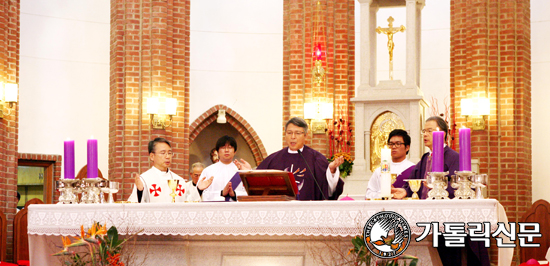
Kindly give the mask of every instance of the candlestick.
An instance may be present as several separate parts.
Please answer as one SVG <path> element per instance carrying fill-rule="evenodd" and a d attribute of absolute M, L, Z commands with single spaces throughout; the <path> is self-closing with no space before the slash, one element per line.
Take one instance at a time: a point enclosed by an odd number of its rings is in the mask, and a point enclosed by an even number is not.
<path fill-rule="evenodd" d="M 87 178 L 97 178 L 98 176 L 98 146 L 97 139 L 89 139 L 87 142 Z"/>
<path fill-rule="evenodd" d="M 459 171 L 471 171 L 471 132 L 470 128 L 462 128 L 460 129 L 459 130 L 459 145 L 460 149 L 459 158 Z"/>
<path fill-rule="evenodd" d="M 75 177 L 75 159 L 74 155 L 75 151 L 74 146 L 74 140 L 67 140 L 65 141 L 64 142 L 64 178 L 67 179 L 74 179 Z"/>
<path fill-rule="evenodd" d="M 434 131 L 432 137 L 432 172 L 443 172 L 444 170 L 444 138 L 445 132 L 441 131 Z"/>

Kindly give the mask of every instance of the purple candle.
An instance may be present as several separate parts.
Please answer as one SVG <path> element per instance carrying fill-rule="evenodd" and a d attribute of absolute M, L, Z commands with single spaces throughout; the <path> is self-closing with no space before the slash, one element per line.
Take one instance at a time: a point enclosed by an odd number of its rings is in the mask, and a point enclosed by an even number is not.
<path fill-rule="evenodd" d="M 459 146 L 460 150 L 459 157 L 459 171 L 471 171 L 471 132 L 470 128 L 462 128 L 460 129 L 459 130 Z"/>
<path fill-rule="evenodd" d="M 75 151 L 74 144 L 74 140 L 67 140 L 65 141 L 64 142 L 64 178 L 67 179 L 74 179 L 75 177 L 75 159 L 74 155 Z"/>
<path fill-rule="evenodd" d="M 97 140 L 95 139 L 89 139 L 87 142 L 87 178 L 97 178 L 98 176 L 98 149 Z"/>
<path fill-rule="evenodd" d="M 444 134 L 446 134 L 442 131 L 434 131 L 432 137 L 432 172 L 444 172 Z"/>

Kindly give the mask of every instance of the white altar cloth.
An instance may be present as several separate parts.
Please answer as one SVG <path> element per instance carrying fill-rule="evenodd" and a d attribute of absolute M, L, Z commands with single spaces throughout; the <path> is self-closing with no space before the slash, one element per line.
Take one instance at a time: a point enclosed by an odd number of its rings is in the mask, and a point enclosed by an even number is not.
<path fill-rule="evenodd" d="M 297 201 L 283 202 L 193 203 L 174 203 L 78 205 L 30 205 L 28 217 L 28 233 L 32 235 L 78 235 L 82 224 L 86 229 L 94 222 L 107 223 L 108 227 L 114 224 L 120 232 L 136 232 L 142 230 L 140 234 L 149 235 L 293 235 L 316 236 L 354 236 L 359 235 L 368 218 L 380 211 L 394 211 L 405 217 L 409 223 L 414 234 L 421 234 L 425 228 L 416 226 L 416 222 L 425 222 L 438 221 L 443 230 L 443 222 L 490 222 L 493 227 L 497 222 L 497 200 L 486 200 L 406 201 L 317 201 L 303 202 Z"/>
<path fill-rule="evenodd" d="M 362 201 L 300 201 L 280 202 L 176 203 L 116 204 L 50 205 L 42 204 L 30 205 L 28 215 L 28 230 L 30 243 L 31 265 L 38 261 L 42 265 L 56 265 L 50 256 L 53 242 L 59 242 L 58 236 L 79 235 L 81 224 L 87 229 L 94 222 L 107 223 L 107 226 L 115 225 L 120 233 L 134 233 L 140 231 L 139 235 L 163 235 L 168 236 L 181 237 L 191 251 L 193 246 L 200 245 L 206 236 L 210 241 L 218 236 L 220 241 L 227 241 L 244 236 L 255 241 L 276 242 L 282 237 L 294 239 L 282 246 L 307 239 L 301 236 L 316 237 L 320 236 L 345 237 L 353 237 L 361 234 L 365 223 L 371 216 L 380 211 L 394 211 L 405 217 L 415 235 L 421 234 L 425 228 L 416 226 L 417 222 L 439 222 L 443 232 L 443 222 L 490 222 L 493 232 L 498 221 L 502 219 L 501 205 L 495 200 L 450 200 L 438 201 L 424 200 Z M 184 260 L 193 261 L 193 252 L 184 254 Z M 508 258 L 501 262 L 499 254 L 499 265 L 510 265 Z M 162 241 L 157 241 L 155 245 L 167 245 Z M 273 248 L 268 246 L 261 254 Z M 315 265 L 307 261 L 302 265 Z M 513 249 L 505 250 L 513 253 Z"/>

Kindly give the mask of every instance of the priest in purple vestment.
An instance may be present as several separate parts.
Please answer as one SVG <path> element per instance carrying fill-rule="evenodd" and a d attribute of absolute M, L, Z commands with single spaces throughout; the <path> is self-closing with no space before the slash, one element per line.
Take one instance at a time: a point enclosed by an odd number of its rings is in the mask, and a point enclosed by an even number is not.
<path fill-rule="evenodd" d="M 477 265 L 490 266 L 487 248 L 484 247 L 484 243 L 479 241 L 472 242 L 470 238 L 466 236 L 466 247 L 464 251 L 462 248 L 444 246 L 445 240 L 443 236 L 439 236 L 438 254 L 439 253 L 443 266 L 457 266 L 462 265 L 462 252 L 466 253 L 467 265 Z M 448 125 L 440 116 L 433 116 L 427 119 L 422 133 L 425 146 L 432 150 L 432 132 L 438 130 L 445 132 L 445 142 L 447 141 L 448 133 Z M 453 175 L 459 170 L 459 154 L 446 145 L 444 146 L 444 170 L 449 172 L 448 176 Z M 423 156 L 421 160 L 416 166 L 409 179 L 425 179 L 427 172 L 431 172 L 431 152 L 427 152 Z M 407 196 L 411 197 L 412 193 L 407 183 L 401 188 L 392 188 L 392 193 L 395 198 L 403 198 Z M 426 199 L 429 189 L 423 183 L 418 193 L 421 199 Z M 449 198 L 454 198 L 454 191 L 451 186 L 449 181 L 447 189 L 449 193 Z"/>
<path fill-rule="evenodd" d="M 427 119 L 423 131 L 422 129 L 424 145 L 432 150 L 432 132 L 439 130 L 445 132 L 445 142 L 447 141 L 448 135 L 448 125 L 440 116 L 434 116 Z M 448 175 L 449 179 L 447 189 L 449 193 L 449 198 L 454 198 L 454 191 L 450 183 L 450 176 L 459 170 L 459 154 L 446 145 L 444 146 L 444 171 L 449 173 Z M 429 151 L 422 156 L 421 160 L 415 167 L 409 178 L 410 179 L 426 179 L 427 172 L 431 172 L 431 151 Z M 392 189 L 393 198 L 403 198 L 406 196 L 411 197 L 413 192 L 410 189 L 408 183 L 404 183 L 402 188 L 398 188 Z M 426 199 L 429 191 L 429 188 L 423 183 L 420 188 L 418 194 L 421 199 Z"/>
<path fill-rule="evenodd" d="M 298 200 L 335 200 L 342 194 L 344 182 L 339 176 L 338 166 L 344 162 L 343 157 L 337 158 L 329 164 L 326 157 L 319 152 L 305 145 L 305 143 L 308 133 L 308 123 L 303 119 L 298 117 L 294 117 L 287 122 L 285 126 L 285 140 L 288 146 L 268 156 L 256 169 L 274 169 L 287 171 L 293 173 L 299 190 L 297 197 Z"/>

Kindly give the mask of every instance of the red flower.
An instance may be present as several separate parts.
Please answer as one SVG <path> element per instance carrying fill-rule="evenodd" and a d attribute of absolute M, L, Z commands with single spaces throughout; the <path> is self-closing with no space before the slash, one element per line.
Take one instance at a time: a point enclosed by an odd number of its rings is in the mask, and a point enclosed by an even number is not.
<path fill-rule="evenodd" d="M 125 266 L 123 262 L 120 261 L 120 254 L 116 254 L 112 255 L 108 252 L 108 256 L 107 260 L 110 266 Z"/>

